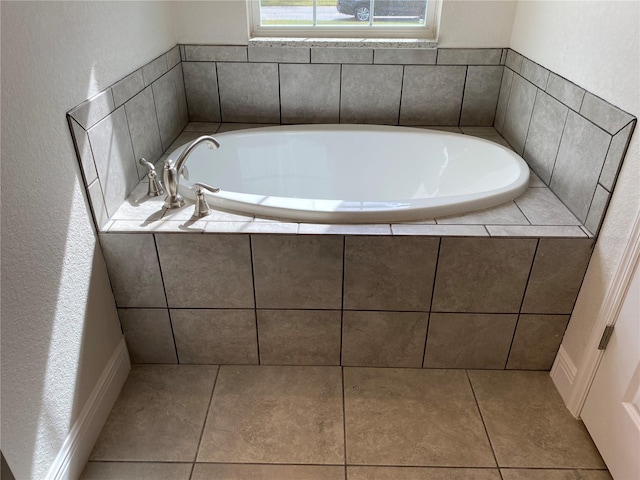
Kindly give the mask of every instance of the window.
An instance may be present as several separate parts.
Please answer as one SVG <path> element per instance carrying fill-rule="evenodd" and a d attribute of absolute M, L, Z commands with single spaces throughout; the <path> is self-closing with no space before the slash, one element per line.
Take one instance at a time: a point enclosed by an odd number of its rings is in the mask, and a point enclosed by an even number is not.
<path fill-rule="evenodd" d="M 253 37 L 312 37 L 321 38 L 325 37 L 366 38 L 417 38 L 435 40 L 436 32 L 439 0 L 248 0 L 252 32 Z"/>

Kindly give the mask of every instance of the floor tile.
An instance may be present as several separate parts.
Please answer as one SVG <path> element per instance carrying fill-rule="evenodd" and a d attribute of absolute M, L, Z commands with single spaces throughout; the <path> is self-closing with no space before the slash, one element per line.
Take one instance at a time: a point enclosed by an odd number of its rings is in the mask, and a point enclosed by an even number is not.
<path fill-rule="evenodd" d="M 499 466 L 504 467 L 575 468 L 604 468 L 604 464 L 582 422 L 573 418 L 566 408 L 551 379 L 548 372 L 504 371 L 468 371 L 477 399 Z"/>
<path fill-rule="evenodd" d="M 198 462 L 261 463 L 332 464 L 344 464 L 344 448 L 341 371 L 339 367 L 259 366 L 222 366 L 220 372 L 198 455 Z"/>
<path fill-rule="evenodd" d="M 604 470 L 571 470 L 567 469 L 563 470 L 539 469 L 500 469 L 503 480 L 613 480 L 608 471 Z"/>
<path fill-rule="evenodd" d="M 80 480 L 189 480 L 192 468 L 192 463 L 158 463 L 116 462 L 88 462 L 80 477 Z"/>
<path fill-rule="evenodd" d="M 347 462 L 352 465 L 441 466 L 495 467 L 495 462 L 465 371 L 443 370 L 345 368 L 344 373 Z"/>
<path fill-rule="evenodd" d="M 345 475 L 343 466 L 320 466 L 316 465 L 312 466 L 290 465 L 249 465 L 227 464 L 196 464 L 191 480 L 285 480 L 289 479 L 294 480 L 344 480 Z"/>
<path fill-rule="evenodd" d="M 149 365 L 142 365 L 133 367 L 117 401 L 112 410 L 92 452 L 90 459 L 95 460 L 189 462 L 195 459 L 196 451 L 217 371 L 218 366 Z"/>
<path fill-rule="evenodd" d="M 427 468 L 405 467 L 347 467 L 347 480 L 501 480 L 497 469 L 446 468 Z"/>

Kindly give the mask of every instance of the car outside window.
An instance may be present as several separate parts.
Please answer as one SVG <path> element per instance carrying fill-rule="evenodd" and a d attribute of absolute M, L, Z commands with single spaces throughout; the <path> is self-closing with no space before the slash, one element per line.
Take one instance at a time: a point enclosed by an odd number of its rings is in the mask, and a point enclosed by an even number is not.
<path fill-rule="evenodd" d="M 252 37 L 313 37 L 322 38 L 326 37 L 387 38 L 417 38 L 435 40 L 436 26 L 439 0 L 249 0 L 252 33 Z"/>

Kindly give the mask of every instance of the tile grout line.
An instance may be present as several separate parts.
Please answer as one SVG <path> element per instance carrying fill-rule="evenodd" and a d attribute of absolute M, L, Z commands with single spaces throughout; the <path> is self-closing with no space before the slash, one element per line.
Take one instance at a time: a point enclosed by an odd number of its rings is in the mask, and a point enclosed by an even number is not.
<path fill-rule="evenodd" d="M 472 382 L 470 378 L 468 370 L 465 370 L 465 374 L 467 378 L 476 406 L 477 411 L 480 417 L 485 433 L 487 439 L 493 456 L 496 467 L 495 467 L 501 480 L 504 480 L 502 474 L 500 470 L 500 466 L 498 461 L 491 438 L 488 432 L 484 418 L 480 407 L 478 401 Z"/>
<path fill-rule="evenodd" d="M 256 337 L 257 355 L 258 365 L 262 364 L 261 360 L 259 342 L 258 319 L 257 312 L 256 291 L 255 284 L 254 261 L 253 248 L 252 243 L 252 239 L 253 235 L 249 235 L 249 240 L 250 258 L 252 278 L 252 283 L 254 306 L 253 308 L 254 314 L 256 333 Z"/>
<path fill-rule="evenodd" d="M 425 368 L 424 366 L 426 358 L 426 350 L 428 337 L 429 333 L 429 329 L 431 325 L 431 317 L 433 306 L 433 302 L 435 290 L 440 253 L 442 241 L 442 236 L 438 240 L 438 248 L 436 254 L 436 261 L 434 269 L 433 279 L 431 293 L 431 297 L 429 305 L 429 309 L 427 323 L 427 329 L 425 335 L 423 354 L 421 368 Z"/>
<path fill-rule="evenodd" d="M 517 313 L 517 317 L 516 322 L 508 351 L 505 362 L 504 370 L 507 370 L 509 359 L 513 345 L 515 339 L 520 318 L 522 314 L 522 308 L 526 299 L 526 295 L 536 260 L 536 258 L 540 243 L 540 238 L 536 242 L 536 246 L 534 252 L 528 276 L 526 281 L 520 306 Z"/>
<path fill-rule="evenodd" d="M 341 297 L 340 320 L 340 344 L 339 361 L 339 365 L 342 366 L 343 360 L 343 340 L 344 332 L 343 334 L 344 326 L 344 302 L 345 280 L 345 274 L 346 252 L 346 236 L 343 236 L 342 268 L 342 286 Z"/>
<path fill-rule="evenodd" d="M 215 390 L 216 385 L 219 378 L 222 365 L 218 365 L 217 368 L 216 373 L 211 391 L 210 398 L 208 403 L 206 412 L 196 450 L 194 455 L 193 464 L 195 469 L 195 463 L 197 463 L 197 460 L 207 422 L 209 419 L 209 415 Z M 192 471 L 193 474 L 193 468 Z"/>
<path fill-rule="evenodd" d="M 167 290 L 165 284 L 164 277 L 161 264 L 157 242 L 156 234 L 152 234 L 156 255 L 157 260 L 160 273 L 160 277 L 162 282 L 164 297 L 165 297 L 166 309 L 168 315 L 176 357 L 176 364 L 180 364 L 179 357 L 172 320 L 171 315 L 171 309 L 169 308 L 169 304 L 167 296 Z"/>

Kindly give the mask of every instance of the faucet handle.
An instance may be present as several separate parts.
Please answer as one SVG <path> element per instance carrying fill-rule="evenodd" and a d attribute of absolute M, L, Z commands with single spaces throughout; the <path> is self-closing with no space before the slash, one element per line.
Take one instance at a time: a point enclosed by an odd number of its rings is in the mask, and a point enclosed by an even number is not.
<path fill-rule="evenodd" d="M 164 192 L 162 185 L 157 177 L 157 173 L 154 165 L 142 157 L 139 159 L 139 163 L 147 168 L 147 175 L 149 179 L 148 190 L 147 195 L 151 197 L 162 195 Z"/>
<path fill-rule="evenodd" d="M 202 217 L 206 216 L 210 214 L 211 210 L 206 200 L 203 190 L 206 190 L 212 193 L 217 193 L 221 189 L 199 182 L 194 183 L 194 188 L 196 193 L 196 197 L 195 208 L 194 216 L 198 217 Z"/>

